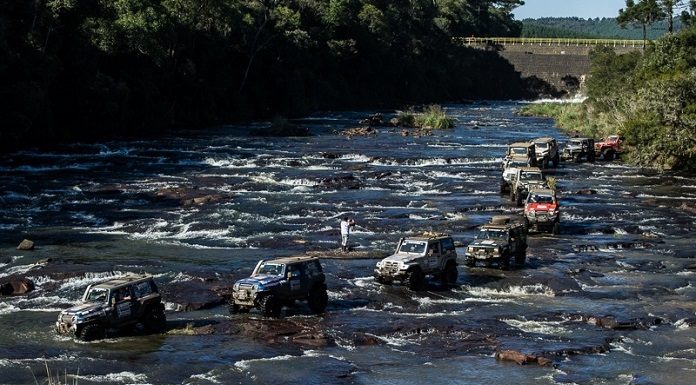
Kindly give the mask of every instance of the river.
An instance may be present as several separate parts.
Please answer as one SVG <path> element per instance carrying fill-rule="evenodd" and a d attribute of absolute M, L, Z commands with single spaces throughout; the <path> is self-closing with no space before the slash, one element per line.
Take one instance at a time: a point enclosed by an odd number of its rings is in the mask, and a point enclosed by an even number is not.
<path fill-rule="evenodd" d="M 551 172 L 556 179 L 563 207 L 561 236 L 531 235 L 526 267 L 508 271 L 463 267 L 464 245 L 473 239 L 477 227 L 497 214 L 520 212 L 499 192 L 500 162 L 506 143 L 543 136 L 568 140 L 548 119 L 515 116 L 516 101 L 446 106 L 447 113 L 458 119 L 456 128 L 417 138 L 384 128 L 374 137 L 348 137 L 336 134 L 370 113 L 365 111 L 318 113 L 300 121 L 314 135 L 304 138 L 262 138 L 246 136 L 248 125 L 179 133 L 160 139 L 65 145 L 41 152 L 23 151 L 0 157 L 0 277 L 29 275 L 37 289 L 26 296 L 0 297 L 0 384 L 34 384 L 46 381 L 46 368 L 78 380 L 79 384 L 613 384 L 693 384 L 696 373 L 696 269 L 693 237 L 696 178 L 641 170 L 617 162 L 565 163 Z M 268 341 L 243 328 L 267 328 L 271 322 L 257 313 L 230 315 L 224 305 L 184 313 L 165 297 L 169 325 L 213 325 L 211 333 L 122 336 L 85 344 L 55 333 L 52 328 L 59 311 L 76 303 L 88 284 L 122 274 L 148 272 L 165 289 L 195 281 L 231 282 L 248 274 L 259 258 L 337 249 L 339 218 L 347 214 L 358 221 L 351 239 L 356 252 L 391 251 L 400 236 L 432 231 L 449 233 L 459 242 L 459 278 L 455 289 L 444 290 L 433 284 L 417 294 L 399 286 L 379 286 L 371 276 L 376 259 L 323 259 L 329 292 L 327 314 L 316 318 L 302 305 L 285 311 L 283 320 L 322 334 L 328 342 L 312 346 L 278 338 Z M 553 366 L 523 365 L 495 360 L 494 351 L 510 349 L 541 354 L 553 360 Z M 180 188 L 216 197 L 211 202 L 193 206 L 159 196 Z M 37 248 L 29 253 L 14 250 L 23 237 L 35 240 Z M 614 319 L 620 327 L 599 326 L 597 319 Z"/>

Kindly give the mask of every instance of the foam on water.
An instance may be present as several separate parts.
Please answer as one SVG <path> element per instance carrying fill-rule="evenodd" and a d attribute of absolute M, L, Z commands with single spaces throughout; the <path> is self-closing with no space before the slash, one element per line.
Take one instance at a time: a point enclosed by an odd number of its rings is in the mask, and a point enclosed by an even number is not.
<path fill-rule="evenodd" d="M 525 332 L 532 333 L 552 335 L 566 335 L 572 332 L 571 331 L 561 326 L 563 322 L 561 321 L 540 321 L 530 320 L 508 319 L 501 319 L 500 321 Z"/>
<path fill-rule="evenodd" d="M 103 375 L 78 375 L 68 376 L 73 378 L 96 382 L 117 382 L 127 384 L 148 384 L 148 379 L 147 375 L 143 374 L 134 373 L 132 372 L 124 371 L 122 372 L 105 374 Z"/>
<path fill-rule="evenodd" d="M 251 365 L 258 363 L 270 362 L 277 361 L 285 361 L 290 360 L 298 357 L 291 355 L 282 355 L 274 357 L 257 359 L 242 360 L 238 361 L 233 364 L 235 368 L 242 371 L 246 371 L 250 370 Z"/>
<path fill-rule="evenodd" d="M 476 297 L 487 297 L 491 298 L 500 297 L 525 297 L 532 296 L 555 297 L 555 291 L 544 285 L 539 283 L 534 285 L 512 286 L 502 289 L 466 286 L 463 287 L 464 291 L 469 294 Z"/>

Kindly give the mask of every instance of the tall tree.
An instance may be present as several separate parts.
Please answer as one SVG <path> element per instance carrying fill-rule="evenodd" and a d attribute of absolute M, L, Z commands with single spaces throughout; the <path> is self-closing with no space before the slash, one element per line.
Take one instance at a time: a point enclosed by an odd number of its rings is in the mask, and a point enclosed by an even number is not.
<path fill-rule="evenodd" d="M 629 24 L 641 25 L 643 32 L 643 49 L 645 49 L 647 38 L 647 27 L 652 24 L 661 19 L 666 15 L 657 0 L 639 0 L 637 3 L 633 0 L 626 0 L 626 8 L 619 10 L 619 14 L 617 21 L 620 26 L 624 27 Z"/>

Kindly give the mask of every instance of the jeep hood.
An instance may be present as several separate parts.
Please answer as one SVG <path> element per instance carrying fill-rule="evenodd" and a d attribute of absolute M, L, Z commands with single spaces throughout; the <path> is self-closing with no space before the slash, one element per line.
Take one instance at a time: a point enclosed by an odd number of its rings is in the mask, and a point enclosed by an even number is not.
<path fill-rule="evenodd" d="M 280 283 L 286 279 L 282 276 L 262 274 L 258 275 L 239 280 L 236 282 L 242 285 L 249 285 L 270 286 Z"/>
<path fill-rule="evenodd" d="M 85 302 L 87 303 L 80 304 L 64 310 L 60 313 L 68 314 L 89 313 L 103 310 L 106 306 L 106 304 L 97 302 Z"/>
<path fill-rule="evenodd" d="M 419 255 L 406 253 L 397 253 L 383 259 L 382 261 L 389 261 L 396 262 L 409 263 L 415 260 L 423 257 L 423 255 Z"/>
<path fill-rule="evenodd" d="M 469 247 L 473 247 L 492 248 L 499 247 L 500 243 L 504 242 L 503 241 L 502 239 L 498 240 L 499 239 L 478 239 L 469 244 Z"/>

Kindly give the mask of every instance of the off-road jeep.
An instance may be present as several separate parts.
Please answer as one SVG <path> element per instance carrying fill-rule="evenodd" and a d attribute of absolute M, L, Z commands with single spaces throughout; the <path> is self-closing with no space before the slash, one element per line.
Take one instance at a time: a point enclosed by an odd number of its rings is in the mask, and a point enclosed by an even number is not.
<path fill-rule="evenodd" d="M 541 169 L 534 167 L 523 167 L 518 168 L 510 191 L 510 198 L 517 206 L 521 206 L 526 198 L 529 190 L 533 188 L 548 188 L 548 183 Z"/>
<path fill-rule="evenodd" d="M 560 206 L 555 191 L 550 189 L 531 189 L 526 200 L 524 211 L 525 223 L 528 231 L 539 231 L 550 232 L 556 235 L 560 233 Z"/>
<path fill-rule="evenodd" d="M 505 159 L 517 159 L 524 158 L 529 159 L 529 164 L 532 166 L 537 166 L 537 156 L 535 148 L 535 144 L 531 142 L 517 142 L 508 145 L 506 154 Z"/>
<path fill-rule="evenodd" d="M 374 276 L 376 281 L 383 284 L 388 284 L 398 281 L 407 286 L 412 290 L 421 290 L 425 285 L 425 276 L 430 275 L 440 279 L 444 286 L 455 286 L 458 277 L 457 266 L 457 256 L 453 239 L 448 235 L 426 235 L 421 237 L 401 238 L 393 255 L 385 258 L 378 262 L 374 270 Z"/>
<path fill-rule="evenodd" d="M 620 136 L 616 135 L 611 135 L 601 141 L 594 143 L 595 152 L 595 156 L 600 156 L 603 160 L 608 161 L 616 159 L 623 151 L 621 144 L 622 144 L 622 140 Z"/>
<path fill-rule="evenodd" d="M 518 169 L 518 168 L 523 167 L 530 167 L 531 163 L 529 159 L 525 157 L 515 158 L 506 159 L 503 161 L 502 170 L 503 168 L 500 184 L 500 192 L 503 193 L 508 192 L 513 182 Z"/>
<path fill-rule="evenodd" d="M 511 258 L 515 257 L 515 263 L 520 266 L 524 265 L 526 258 L 527 240 L 526 229 L 523 223 L 513 221 L 511 217 L 507 216 L 494 216 L 489 224 L 481 226 L 479 234 L 473 242 L 469 244 L 466 250 L 466 266 L 471 267 L 476 266 L 477 262 L 481 262 L 487 267 L 491 266 L 495 261 L 500 269 L 505 269 L 509 268 L 511 262 Z"/>
<path fill-rule="evenodd" d="M 284 305 L 293 305 L 296 300 L 306 300 L 312 312 L 319 314 L 324 312 L 328 302 L 327 288 L 322 267 L 318 257 L 300 256 L 298 257 L 287 257 L 269 260 L 262 260 L 258 262 L 250 277 L 239 280 L 233 285 L 233 291 L 229 304 L 230 313 L 246 312 L 255 307 L 262 311 L 265 316 L 278 317 Z"/>
<path fill-rule="evenodd" d="M 72 333 L 80 340 L 89 341 L 105 338 L 108 332 L 115 331 L 128 327 L 141 325 L 146 331 L 155 332 L 162 332 L 166 326 L 166 321 L 163 304 L 155 282 L 151 276 L 132 275 L 110 279 L 104 282 L 88 286 L 84 293 L 81 304 L 62 311 L 59 315 L 56 324 L 56 330 L 60 333 Z"/>
<path fill-rule="evenodd" d="M 560 161 L 559 149 L 555 138 L 543 137 L 532 140 L 535 145 L 537 164 L 542 168 L 548 168 L 549 164 L 553 164 L 553 167 L 557 167 Z"/>
<path fill-rule="evenodd" d="M 571 160 L 575 162 L 579 162 L 583 159 L 593 163 L 595 160 L 594 139 L 588 138 L 571 138 L 562 151 L 561 158 L 564 160 Z"/>

